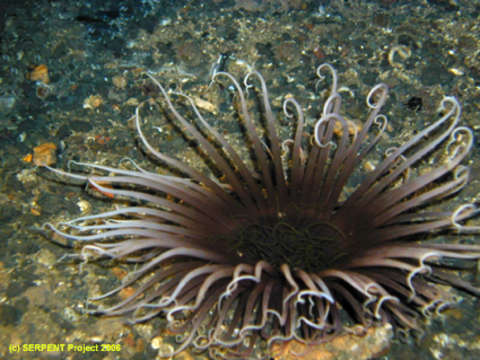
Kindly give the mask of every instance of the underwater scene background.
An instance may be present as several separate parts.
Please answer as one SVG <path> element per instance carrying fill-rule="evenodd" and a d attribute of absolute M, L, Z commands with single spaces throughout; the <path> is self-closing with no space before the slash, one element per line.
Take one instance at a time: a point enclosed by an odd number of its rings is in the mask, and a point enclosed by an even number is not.
<path fill-rule="evenodd" d="M 148 170 L 164 171 L 141 149 L 132 116 L 138 104 L 159 96 L 159 91 L 144 73 L 151 73 L 167 89 L 190 94 L 199 109 L 240 154 L 249 157 L 242 130 L 232 109 L 233 92 L 210 81 L 216 71 L 227 71 L 240 80 L 251 70 L 258 70 L 265 78 L 274 112 L 281 117 L 283 99 L 292 95 L 303 108 L 311 125 L 320 114 L 330 86 L 316 81 L 315 70 L 321 63 L 330 63 L 337 69 L 344 102 L 341 106 L 346 117 L 359 124 L 365 116 L 365 99 L 372 86 L 383 81 L 390 89 L 384 112 L 388 116 L 389 124 L 372 158 L 362 166 L 372 170 L 393 140 L 398 145 L 438 119 L 438 105 L 444 96 L 455 96 L 462 105 L 461 124 L 473 129 L 474 145 L 465 163 L 470 167 L 470 183 L 458 194 L 449 199 L 452 208 L 466 202 L 479 202 L 480 58 L 480 2 L 443 0 L 432 1 L 256 0 L 169 1 L 165 0 L 83 1 L 20 1 L 0 3 L 0 160 L 0 358 L 39 359 L 129 359 L 162 358 L 176 345 L 176 336 L 165 329 L 166 319 L 161 316 L 131 326 L 125 317 L 98 316 L 87 313 L 86 299 L 103 294 L 118 285 L 136 265 L 114 261 L 84 262 L 78 257 L 80 246 L 48 231 L 45 226 L 125 205 L 122 199 L 113 204 L 108 192 L 100 194 L 72 182 L 61 181 L 40 166 L 45 165 L 70 171 L 72 160 L 116 167 L 127 159 Z M 426 320 L 419 332 L 404 334 L 385 324 L 378 324 L 361 337 L 349 334 L 305 351 L 288 344 L 267 349 L 263 344 L 249 359 L 480 359 L 480 321 L 479 298 L 451 288 L 457 303 L 440 315 Z M 177 125 L 171 123 L 164 109 L 153 107 L 145 113 L 145 130 L 153 147 L 203 172 L 208 168 L 206 162 Z M 480 268 L 478 264 L 463 266 L 462 278 L 479 287 Z M 479 244 L 478 234 L 439 234 L 435 237 Z M 208 359 L 210 355 L 187 348 L 173 359 Z M 288 137 L 292 125 L 279 121 L 279 134 Z M 122 299 L 132 295 L 127 287 L 118 296 Z"/>

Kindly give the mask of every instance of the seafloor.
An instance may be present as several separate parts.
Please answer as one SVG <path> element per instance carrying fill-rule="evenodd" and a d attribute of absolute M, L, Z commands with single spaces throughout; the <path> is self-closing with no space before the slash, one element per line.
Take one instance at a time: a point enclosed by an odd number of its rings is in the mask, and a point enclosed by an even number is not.
<path fill-rule="evenodd" d="M 263 74 L 270 89 L 273 106 L 278 111 L 285 94 L 294 95 L 313 119 L 319 112 L 319 93 L 327 87 L 320 83 L 316 93 L 315 67 L 327 61 L 337 68 L 346 93 L 345 112 L 354 120 L 365 114 L 365 96 L 373 85 L 381 81 L 390 86 L 390 97 L 385 111 L 390 120 L 385 142 L 405 139 L 438 117 L 436 109 L 443 96 L 454 95 L 463 105 L 462 123 L 472 128 L 478 139 L 480 126 L 480 2 L 467 0 L 379 1 L 238 0 L 188 1 L 147 0 L 66 1 L 60 0 L 0 1 L 1 56 L 0 71 L 0 185 L 0 358 L 71 359 L 139 359 L 154 358 L 171 347 L 175 337 L 161 330 L 165 322 L 160 318 L 133 326 L 124 324 L 124 318 L 109 318 L 85 314 L 85 299 L 108 289 L 125 275 L 129 267 L 123 264 L 84 264 L 63 255 L 78 252 L 71 244 L 43 237 L 43 225 L 110 208 L 111 202 L 86 191 L 83 186 L 62 183 L 35 165 L 46 161 L 61 169 L 69 169 L 69 159 L 115 165 L 128 157 L 145 167 L 156 168 L 138 147 L 136 135 L 129 120 L 137 104 L 159 94 L 143 73 L 150 70 L 165 86 L 193 94 L 198 104 L 237 146 L 242 138 L 226 100 L 229 91 L 214 84 L 208 87 L 212 66 L 220 58 L 220 67 L 239 77 L 253 67 Z M 458 305 L 426 323 L 424 333 L 416 336 L 390 338 L 389 331 L 376 331 L 367 339 L 347 339 L 339 346 L 304 354 L 304 359 L 480 359 L 480 301 L 465 293 L 458 293 Z M 194 165 L 200 162 L 194 151 L 160 112 L 148 114 L 149 139 L 159 149 Z M 478 141 L 467 162 L 471 169 L 471 183 L 453 202 L 478 201 L 480 167 Z M 105 351 L 29 351 L 31 344 L 103 345 Z M 207 355 L 185 351 L 175 359 L 206 359 Z M 276 359 L 303 359 L 290 354 L 279 352 L 264 355 Z M 364 344 L 367 340 L 380 346 L 373 354 Z M 478 283 L 479 275 L 471 272 L 466 277 Z"/>

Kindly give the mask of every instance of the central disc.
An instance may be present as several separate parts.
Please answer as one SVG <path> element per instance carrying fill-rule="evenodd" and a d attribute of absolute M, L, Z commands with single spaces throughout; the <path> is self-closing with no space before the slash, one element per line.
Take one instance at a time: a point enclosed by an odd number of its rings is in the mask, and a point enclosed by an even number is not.
<path fill-rule="evenodd" d="M 278 267 L 286 262 L 291 268 L 298 267 L 309 272 L 317 272 L 330 267 L 350 255 L 346 251 L 344 237 L 342 233 L 333 226 L 327 223 L 294 224 L 285 219 L 278 219 L 277 221 L 251 224 L 240 229 L 229 238 L 230 247 L 244 263 L 254 264 L 261 260 L 267 261 L 271 265 Z"/>

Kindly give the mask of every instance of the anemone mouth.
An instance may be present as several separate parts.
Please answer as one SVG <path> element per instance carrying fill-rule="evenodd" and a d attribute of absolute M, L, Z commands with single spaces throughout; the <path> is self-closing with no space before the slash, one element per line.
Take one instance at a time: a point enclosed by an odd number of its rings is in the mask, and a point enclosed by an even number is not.
<path fill-rule="evenodd" d="M 243 82 L 250 89 L 253 79 L 258 79 L 265 116 L 265 132 L 260 135 L 249 113 L 244 91 L 239 82 L 228 73 L 216 72 L 213 80 L 223 77 L 230 81 L 236 92 L 246 134 L 256 162 L 254 169 L 249 168 L 225 138 L 209 125 L 190 97 L 176 93 L 190 104 L 198 124 L 194 125 L 177 111 L 168 93 L 151 74 L 147 74 L 158 87 L 173 118 L 201 148 L 218 170 L 218 175 L 206 175 L 181 161 L 158 151 L 149 143 L 141 127 L 140 106 L 136 109 L 135 120 L 140 142 L 153 157 L 186 176 L 161 175 L 144 169 L 132 162 L 134 169 L 118 168 L 95 164 L 76 163 L 103 175 L 76 174 L 49 168 L 55 173 L 88 183 L 94 190 L 111 198 L 128 198 L 132 202 L 128 206 L 62 223 L 62 228 L 48 225 L 57 234 L 84 244 L 80 256 L 87 260 L 93 255 L 132 262 L 138 265 L 119 287 L 89 300 L 96 301 L 111 297 L 126 287 L 136 287 L 133 294 L 111 306 L 98 308 L 95 312 L 110 315 L 132 314 L 132 322 L 146 321 L 160 314 L 165 316 L 170 329 L 179 335 L 180 346 L 170 356 L 177 354 L 189 346 L 214 352 L 215 357 L 248 358 L 263 340 L 268 345 L 293 339 L 309 344 L 317 344 L 340 333 L 343 328 L 343 308 L 354 322 L 364 327 L 385 320 L 402 329 L 419 328 L 418 319 L 440 309 L 452 300 L 451 295 L 434 283 L 450 284 L 480 297 L 480 289 L 447 272 L 442 258 L 473 260 L 480 258 L 480 245 L 419 243 L 414 236 L 444 230 L 478 232 L 480 227 L 465 223 L 480 211 L 472 204 L 465 204 L 452 211 L 426 210 L 426 205 L 460 191 L 468 183 L 469 171 L 462 163 L 473 145 L 472 130 L 458 125 L 462 108 L 454 97 L 443 98 L 441 117 L 398 147 L 390 148 L 376 168 L 363 176 L 361 182 L 345 195 L 348 181 L 380 139 L 387 125 L 387 117 L 380 113 L 387 96 L 386 84 L 377 84 L 367 96 L 368 115 L 362 127 L 349 133 L 347 121 L 340 113 L 341 102 L 336 71 L 327 63 L 316 69 L 321 80 L 328 72 L 332 78 L 330 94 L 310 134 L 311 142 L 305 145 L 305 117 L 301 106 L 292 98 L 286 98 L 283 108 L 285 117 L 296 120 L 293 139 L 279 140 L 265 82 L 258 72 L 249 72 Z M 419 162 L 439 149 L 444 159 L 424 172 L 414 171 Z M 286 144 L 291 145 L 290 158 L 285 162 L 281 151 Z M 336 125 L 340 125 L 340 135 L 335 135 Z"/>
<path fill-rule="evenodd" d="M 277 268 L 285 264 L 292 268 L 301 268 L 308 272 L 316 272 L 345 263 L 350 256 L 345 234 L 333 224 L 317 219 L 292 219 L 280 214 L 276 217 L 270 217 L 246 224 L 224 237 L 211 240 L 215 242 L 219 241 L 228 243 L 228 247 L 237 258 L 241 262 L 253 265 L 263 260 Z"/>

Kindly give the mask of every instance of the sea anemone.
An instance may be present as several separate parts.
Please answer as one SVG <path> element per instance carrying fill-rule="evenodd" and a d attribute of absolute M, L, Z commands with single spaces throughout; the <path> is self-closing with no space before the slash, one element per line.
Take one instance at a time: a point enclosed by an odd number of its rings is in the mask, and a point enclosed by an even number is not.
<path fill-rule="evenodd" d="M 453 273 L 455 259 L 480 259 L 480 245 L 442 242 L 431 233 L 474 232 L 479 227 L 465 223 L 478 212 L 472 203 L 453 208 L 447 199 L 467 185 L 470 170 L 461 163 L 472 147 L 473 135 L 469 128 L 458 126 L 462 107 L 454 97 L 445 97 L 441 102 L 439 119 L 396 147 L 389 147 L 373 170 L 362 171 L 367 159 L 385 133 L 388 118 L 380 112 L 387 99 L 387 86 L 381 83 L 372 88 L 365 101 L 370 112 L 360 128 L 340 114 L 341 102 L 336 71 L 327 63 L 316 69 L 321 82 L 329 73 L 332 85 L 318 120 L 310 125 L 298 101 L 289 96 L 283 103 L 283 113 L 294 125 L 291 138 L 281 141 L 264 78 L 254 70 L 243 79 L 249 95 L 230 73 L 216 72 L 212 81 L 226 81 L 225 91 L 233 92 L 251 160 L 247 161 L 202 115 L 193 99 L 182 93 L 167 92 L 151 74 L 146 74 L 158 87 L 165 112 L 206 161 L 211 171 L 207 173 L 154 149 L 143 133 L 140 114 L 146 102 L 137 107 L 134 117 L 140 143 L 152 157 L 168 166 L 173 174 L 163 175 L 145 170 L 131 160 L 132 167 L 115 168 L 91 163 L 75 163 L 97 174 L 86 175 L 50 169 L 58 174 L 85 182 L 102 194 L 129 201 L 129 205 L 98 214 L 85 216 L 50 227 L 59 235 L 82 243 L 81 258 L 104 257 L 138 264 L 121 285 L 91 301 L 112 297 L 125 287 L 135 287 L 135 293 L 109 306 L 95 308 L 94 312 L 109 315 L 130 314 L 133 322 L 141 322 L 163 313 L 179 344 L 172 356 L 189 346 L 211 350 L 212 356 L 244 358 L 252 354 L 261 340 L 267 345 L 294 339 L 310 345 L 325 341 L 345 330 L 345 323 L 363 328 L 387 321 L 400 329 L 418 329 L 422 318 L 440 310 L 455 299 L 444 285 L 450 285 L 480 296 L 480 290 Z M 246 96 L 257 93 L 261 103 L 260 120 L 255 124 Z M 174 104 L 172 97 L 186 104 L 195 121 L 188 121 Z M 252 91 L 254 81 L 259 84 L 257 92 Z"/>

